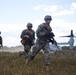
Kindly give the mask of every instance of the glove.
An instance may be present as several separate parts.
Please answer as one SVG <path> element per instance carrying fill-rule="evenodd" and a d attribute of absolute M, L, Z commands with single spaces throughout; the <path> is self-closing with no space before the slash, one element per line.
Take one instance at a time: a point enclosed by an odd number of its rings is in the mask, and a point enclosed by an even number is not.
<path fill-rule="evenodd" d="M 49 38 L 49 43 L 50 41 L 53 45 L 54 44 L 54 40 L 50 39 Z"/>
<path fill-rule="evenodd" d="M 53 32 L 51 32 L 49 37 L 52 38 L 55 36 Z"/>

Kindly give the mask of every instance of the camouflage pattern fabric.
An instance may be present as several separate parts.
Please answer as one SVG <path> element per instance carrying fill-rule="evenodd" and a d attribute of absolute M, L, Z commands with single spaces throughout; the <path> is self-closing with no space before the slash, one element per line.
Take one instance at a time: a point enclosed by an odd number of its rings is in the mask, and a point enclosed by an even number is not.
<path fill-rule="evenodd" d="M 30 30 L 30 32 L 28 29 L 24 29 L 26 30 L 23 30 L 20 37 L 21 37 L 21 39 L 26 41 L 25 43 L 25 41 L 21 41 L 21 43 L 22 43 L 24 47 L 24 51 L 19 53 L 21 54 L 19 55 L 25 55 L 25 57 L 27 57 L 30 51 L 32 45 L 34 45 L 34 43 L 33 43 L 35 39 L 35 34 L 34 30 Z M 30 38 L 29 39 L 25 40 L 27 39 L 26 38 L 25 35 L 28 35 Z"/>
<path fill-rule="evenodd" d="M 25 57 L 28 57 L 31 47 L 30 45 L 25 45 L 24 48 L 24 53 Z"/>
<path fill-rule="evenodd" d="M 0 50 L 1 48 L 2 46 L 3 48 L 3 41 L 1 35 L 0 38 Z"/>
<path fill-rule="evenodd" d="M 45 65 L 50 64 L 50 51 L 49 40 L 48 42 L 49 39 L 45 36 L 44 35 L 51 32 L 52 30 L 49 24 L 48 26 L 46 23 L 42 23 L 44 24 L 39 25 L 37 31 L 36 30 L 37 38 L 36 43 L 32 49 L 32 53 L 31 54 L 28 58 L 29 61 L 34 59 L 34 58 L 38 53 L 41 49 L 43 49 L 46 63 L 47 64 Z"/>
<path fill-rule="evenodd" d="M 21 39 L 25 39 L 25 35 L 27 35 L 33 38 L 34 40 L 35 38 L 35 34 L 34 30 L 30 30 L 30 32 L 28 29 L 24 29 L 26 30 L 23 30 L 20 37 Z"/>

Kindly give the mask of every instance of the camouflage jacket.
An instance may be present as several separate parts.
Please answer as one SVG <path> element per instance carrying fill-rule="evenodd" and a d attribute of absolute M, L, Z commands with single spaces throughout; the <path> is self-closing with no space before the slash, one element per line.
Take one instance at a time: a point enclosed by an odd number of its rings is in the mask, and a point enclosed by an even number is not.
<path fill-rule="evenodd" d="M 1 35 L 0 37 L 0 44 L 2 44 L 2 40 L 3 42 Z"/>
<path fill-rule="evenodd" d="M 30 37 L 29 42 L 31 39 L 31 41 L 35 40 L 35 31 L 34 30 L 30 30 L 27 29 L 23 30 L 20 36 L 21 39 L 24 39 L 26 34 L 27 35 Z"/>
<path fill-rule="evenodd" d="M 52 31 L 52 29 L 49 24 L 48 26 L 46 23 L 43 23 L 39 25 L 36 31 L 37 37 L 38 39 L 43 40 L 47 40 L 49 39 L 44 36 L 44 35 L 48 33 L 51 33 Z"/>

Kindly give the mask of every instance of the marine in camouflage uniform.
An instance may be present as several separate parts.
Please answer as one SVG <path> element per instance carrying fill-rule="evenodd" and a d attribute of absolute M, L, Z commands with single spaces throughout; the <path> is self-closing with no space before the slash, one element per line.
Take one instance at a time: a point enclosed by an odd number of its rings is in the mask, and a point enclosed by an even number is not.
<path fill-rule="evenodd" d="M 49 42 L 48 33 L 49 35 L 52 31 L 51 26 L 50 28 L 50 23 L 52 19 L 50 15 L 46 15 L 44 19 L 45 21 L 45 23 L 40 24 L 37 29 L 36 31 L 37 37 L 36 43 L 33 48 L 32 50 L 32 54 L 30 55 L 26 61 L 26 65 L 27 64 L 32 60 L 34 59 L 34 58 L 38 53 L 41 49 L 43 49 L 46 63 L 44 64 L 46 65 L 50 65 L 50 49 Z"/>
<path fill-rule="evenodd" d="M 32 23 L 28 23 L 27 25 L 27 29 L 24 29 L 22 32 L 20 38 L 21 36 L 21 39 L 25 41 L 25 40 L 27 41 L 23 44 L 24 48 L 24 51 L 23 52 L 19 52 L 20 56 L 23 55 L 25 55 L 25 57 L 28 57 L 30 50 L 32 45 L 34 45 L 35 36 L 35 32 L 32 28 Z"/>

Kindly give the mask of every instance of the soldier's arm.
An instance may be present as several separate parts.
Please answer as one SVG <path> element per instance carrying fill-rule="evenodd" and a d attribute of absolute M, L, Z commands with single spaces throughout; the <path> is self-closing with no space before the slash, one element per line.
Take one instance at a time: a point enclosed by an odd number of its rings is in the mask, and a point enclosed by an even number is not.
<path fill-rule="evenodd" d="M 35 31 L 33 31 L 33 38 L 35 41 Z"/>
<path fill-rule="evenodd" d="M 24 37 L 29 38 L 29 35 L 28 37 L 26 30 L 23 30 L 20 36 L 21 40 L 22 39 L 26 38 Z"/>
<path fill-rule="evenodd" d="M 24 29 L 21 33 L 20 37 L 22 40 L 24 33 Z"/>
<path fill-rule="evenodd" d="M 37 36 L 40 37 L 44 37 L 45 33 L 43 27 L 42 26 L 38 26 L 37 30 L 36 31 Z"/>

